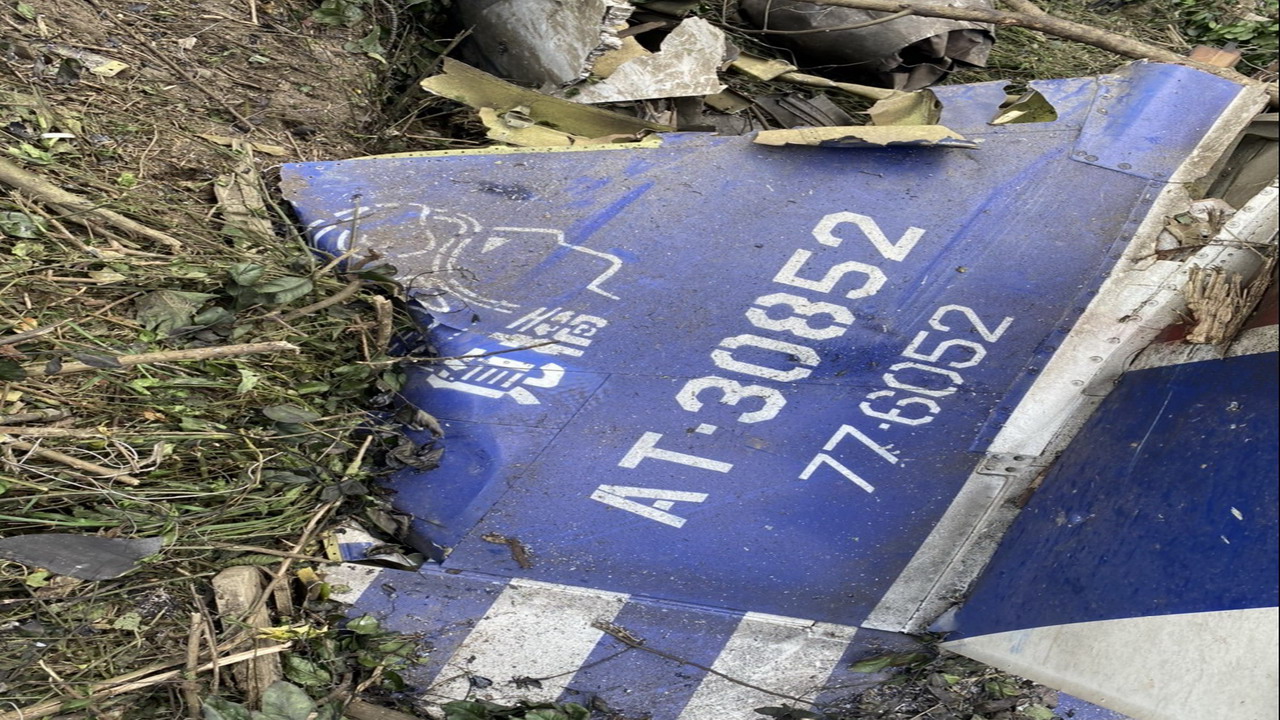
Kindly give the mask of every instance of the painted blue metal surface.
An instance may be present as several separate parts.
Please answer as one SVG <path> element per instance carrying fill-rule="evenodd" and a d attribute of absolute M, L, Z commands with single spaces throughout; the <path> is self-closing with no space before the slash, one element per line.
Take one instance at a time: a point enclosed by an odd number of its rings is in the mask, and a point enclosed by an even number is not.
<path fill-rule="evenodd" d="M 1055 123 L 988 126 L 1005 94 L 1000 84 L 939 88 L 946 125 L 979 143 L 978 149 L 908 148 L 861 150 L 758 146 L 746 138 L 672 134 L 650 148 L 389 157 L 285 166 L 282 186 L 318 248 L 332 255 L 372 250 L 394 264 L 423 307 L 435 356 L 412 369 L 403 397 L 442 420 L 446 451 L 438 470 L 400 473 L 390 484 L 397 507 L 413 516 L 416 539 L 438 562 L 417 575 L 388 571 L 354 589 L 361 608 L 383 615 L 393 627 L 425 630 L 436 647 L 423 676 L 440 686 L 476 671 L 507 673 L 503 634 L 527 632 L 517 608 L 566 605 L 565 636 L 538 646 L 558 648 L 574 687 L 546 686 L 550 699 L 626 682 L 636 690 L 633 706 L 659 720 L 728 718 L 748 701 L 700 670 L 673 684 L 670 665 L 633 653 L 624 660 L 636 675 L 618 675 L 618 661 L 592 666 L 617 649 L 614 637 L 584 631 L 599 616 L 681 650 L 694 663 L 746 671 L 790 652 L 816 675 L 792 677 L 792 692 L 812 697 L 841 682 L 857 626 L 881 598 L 974 469 L 983 450 L 1090 299 L 1161 187 L 1240 88 L 1224 80 L 1183 67 L 1138 64 L 1111 78 L 1137 97 L 1193 94 L 1205 100 L 1185 107 L 1096 113 L 1108 86 L 1093 78 L 1035 84 L 1059 111 Z M 1125 133 L 1160 139 L 1108 166 L 1079 143 Z"/>
<path fill-rule="evenodd" d="M 1006 536 L 995 557 L 958 616 L 958 638 L 1029 628 L 1122 618 L 1274 607 L 1280 597 L 1276 579 L 1280 571 L 1276 472 L 1280 439 L 1280 403 L 1277 399 L 1278 355 L 1273 352 L 1128 372 L 1050 474 Z"/>
<path fill-rule="evenodd" d="M 984 141 L 982 150 L 909 149 L 844 151 L 756 146 L 746 138 L 670 135 L 659 149 L 370 159 L 285 167 L 290 198 L 320 244 L 338 253 L 355 243 L 379 250 L 407 276 L 439 323 L 432 335 L 439 354 L 456 360 L 423 366 L 412 375 L 406 398 L 447 422 L 447 452 L 440 470 L 396 479 L 397 505 L 417 517 L 419 535 L 450 551 L 446 566 L 731 608 L 857 624 L 918 546 L 971 469 L 980 430 L 1008 409 L 1084 304 L 1152 193 L 1144 179 L 1078 162 L 1071 155 L 1080 132 L 1099 123 L 1078 81 L 1064 81 L 1056 122 L 1039 125 L 954 127 Z M 1140 65 L 1124 79 L 1139 96 L 1149 81 L 1162 92 L 1173 74 L 1184 91 L 1225 98 L 1227 81 L 1183 68 Z M 1188 120 L 1156 112 L 1122 121 L 1170 139 L 1148 163 L 1168 174 L 1199 137 L 1170 130 Z M 537 557 L 531 568 L 518 568 L 505 547 L 479 539 L 492 533 L 520 539 Z M 943 89 L 945 106 L 967 107 L 964 90 Z M 1196 109 L 1213 118 L 1221 103 Z"/>

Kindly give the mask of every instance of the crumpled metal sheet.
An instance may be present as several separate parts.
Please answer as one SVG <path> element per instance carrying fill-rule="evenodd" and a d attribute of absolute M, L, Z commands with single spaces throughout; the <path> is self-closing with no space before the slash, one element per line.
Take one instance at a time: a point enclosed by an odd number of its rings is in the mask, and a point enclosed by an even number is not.
<path fill-rule="evenodd" d="M 460 22 L 472 32 L 464 48 L 464 54 L 470 61 L 506 78 L 538 86 L 569 84 L 587 76 L 595 59 L 604 53 L 622 46 L 617 33 L 633 10 L 629 3 L 616 0 L 577 0 L 567 3 L 560 0 L 468 0 L 456 4 Z"/>
<path fill-rule="evenodd" d="M 993 25 L 918 16 L 909 16 L 864 28 L 789 35 L 764 35 L 767 40 L 793 49 L 805 68 L 821 68 L 826 76 L 905 90 L 915 90 L 937 82 L 954 69 L 967 66 L 984 67 L 994 40 Z M 848 26 L 886 17 L 888 13 L 806 3 L 799 0 L 741 0 L 740 10 L 744 18 L 757 28 L 784 31 L 805 31 Z M 930 4 L 989 9 L 994 7 L 990 0 L 921 0 L 920 5 Z"/>

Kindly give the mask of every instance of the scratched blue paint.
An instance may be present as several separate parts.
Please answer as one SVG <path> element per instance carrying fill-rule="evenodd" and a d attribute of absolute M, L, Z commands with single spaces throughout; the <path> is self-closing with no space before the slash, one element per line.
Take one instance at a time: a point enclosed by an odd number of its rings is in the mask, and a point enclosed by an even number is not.
<path fill-rule="evenodd" d="M 1000 549 L 959 614 L 957 638 L 1029 628 L 1121 618 L 1273 607 L 1279 601 L 1276 578 L 1280 572 L 1276 472 L 1280 442 L 1280 406 L 1277 399 L 1278 355 L 1272 352 L 1129 372 L 1062 457 L 1004 539 Z"/>
<path fill-rule="evenodd" d="M 391 482 L 398 508 L 415 516 L 414 533 L 446 569 L 580 586 L 732 612 L 754 611 L 857 625 L 880 599 L 968 477 L 980 451 L 1090 298 L 1161 185 L 1239 87 L 1185 67 L 1138 65 L 1112 78 L 1136 97 L 1163 96 L 1171 84 L 1206 101 L 1170 108 L 1129 103 L 1118 128 L 1094 111 L 1106 87 L 1091 79 L 1037 83 L 1059 112 L 1055 123 L 989 127 L 1004 90 L 997 84 L 937 89 L 949 127 L 980 143 L 978 149 L 908 148 L 861 150 L 758 146 L 746 138 L 670 134 L 658 148 L 489 155 L 394 157 L 285 166 L 283 187 L 318 248 L 337 255 L 355 244 L 374 249 L 397 266 L 432 319 L 431 338 L 437 356 L 466 359 L 420 365 L 412 371 L 404 396 L 446 424 L 444 463 L 432 473 L 403 472 Z M 1112 131 L 1164 138 L 1136 155 L 1131 148 L 1082 151 L 1080 142 Z M 757 389 L 733 405 L 714 387 L 691 393 L 689 382 L 715 376 Z M 531 567 L 519 568 L 508 547 L 481 539 L 490 533 L 518 539 L 534 553 Z M 801 312 L 776 303 L 783 292 L 789 304 L 827 303 L 792 332 L 780 324 Z M 636 455 L 653 435 L 666 456 Z M 1123 161 L 1140 173 L 1105 166 L 1112 151 Z M 902 355 L 919 338 L 916 354 L 932 361 Z"/>

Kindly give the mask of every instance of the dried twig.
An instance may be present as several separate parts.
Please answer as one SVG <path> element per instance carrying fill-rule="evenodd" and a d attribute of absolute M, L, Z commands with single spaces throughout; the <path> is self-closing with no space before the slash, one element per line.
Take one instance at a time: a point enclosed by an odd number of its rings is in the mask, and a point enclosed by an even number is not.
<path fill-rule="evenodd" d="M 107 681 L 97 686 L 87 698 L 92 701 L 99 701 L 181 678 L 186 670 L 176 669 L 142 676 L 138 670 Z M 291 642 L 268 647 L 249 650 L 222 657 L 204 664 L 195 669 L 196 673 L 206 672 L 216 666 L 224 666 L 236 664 L 259 657 L 283 652 L 291 647 Z M 0 720 L 37 720 L 60 712 L 65 700 L 52 700 L 0 714 Z M 178 661 L 161 667 L 169 667 L 182 663 Z"/>
<path fill-rule="evenodd" d="M 0 437 L 0 445 L 8 446 L 57 463 L 101 477 L 114 479 L 130 486 L 136 486 L 141 483 L 138 479 L 126 473 L 77 458 L 55 450 L 46 449 L 35 444 L 29 443 L 8 437 Z"/>
<path fill-rule="evenodd" d="M 58 328 L 62 324 L 59 324 L 41 327 L 26 331 L 0 337 L 0 346 L 10 345 L 24 342 L 31 339 L 47 334 Z"/>
<path fill-rule="evenodd" d="M 354 296 L 362 288 L 362 282 L 359 278 L 350 282 L 333 295 L 311 304 L 294 310 L 280 316 L 280 320 L 287 323 L 310 314 L 342 302 Z"/>
<path fill-rule="evenodd" d="M 65 411 L 54 409 L 38 409 L 33 411 L 5 415 L 0 413 L 0 426 L 4 426 L 10 423 L 41 422 L 50 422 L 60 420 L 68 416 Z M 5 432 L 1 428 L 0 433 Z"/>
<path fill-rule="evenodd" d="M 63 218 L 87 227 L 92 227 L 91 219 L 104 223 L 137 238 L 151 240 L 180 251 L 184 245 L 169 235 L 141 224 L 110 210 L 103 209 L 89 200 L 62 189 L 47 180 L 4 159 L 0 159 L 0 181 L 26 193 L 42 203 L 56 207 L 65 213 Z"/>
<path fill-rule="evenodd" d="M 200 720 L 202 715 L 200 698 L 197 684 L 195 680 L 199 663 L 200 647 L 200 638 L 202 634 L 202 616 L 198 613 L 190 613 L 190 623 L 187 639 L 185 673 L 184 681 L 181 689 L 190 720 Z"/>
<path fill-rule="evenodd" d="M 376 324 L 373 351 L 376 356 L 387 356 L 393 333 L 394 307 L 391 300 L 382 296 L 373 296 L 370 300 L 375 311 Z"/>
<path fill-rule="evenodd" d="M 124 367 L 147 364 L 218 359 L 254 354 L 281 352 L 296 352 L 301 349 L 290 343 L 282 341 L 267 342 L 197 348 L 118 356 L 114 357 L 115 362 Z M 26 366 L 25 370 L 28 376 L 59 375 L 105 369 L 101 367 L 78 362 L 65 364 L 54 373 L 48 373 L 43 365 Z"/>
<path fill-rule="evenodd" d="M 914 15 L 993 24 L 999 26 L 1017 26 L 1093 46 L 1127 57 L 1187 65 L 1245 85 L 1263 84 L 1273 104 L 1280 98 L 1280 90 L 1275 83 L 1262 83 L 1233 70 L 1198 62 L 1172 51 L 1122 35 L 1061 18 L 1041 12 L 1008 12 L 971 7 L 955 7 L 948 5 L 919 5 L 891 0 L 809 0 L 816 4 L 893 13 L 910 10 Z"/>

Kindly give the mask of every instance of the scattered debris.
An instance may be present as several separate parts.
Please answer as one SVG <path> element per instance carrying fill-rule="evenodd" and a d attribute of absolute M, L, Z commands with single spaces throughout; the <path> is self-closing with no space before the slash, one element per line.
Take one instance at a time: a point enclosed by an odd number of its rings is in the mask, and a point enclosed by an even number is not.
<path fill-rule="evenodd" d="M 527 130 L 536 125 L 557 131 L 574 141 L 623 136 L 639 137 L 650 132 L 670 131 L 672 127 L 647 121 L 557 98 L 511 84 L 458 61 L 444 59 L 442 73 L 422 80 L 421 87 L 429 92 L 456 100 L 476 109 L 490 109 L 494 114 L 489 118 L 519 118 L 514 122 L 530 124 L 513 129 Z"/>
<path fill-rule="evenodd" d="M 719 81 L 717 72 L 724 59 L 726 41 L 723 32 L 704 20 L 691 18 L 682 22 L 664 39 L 659 52 L 626 60 L 611 70 L 604 80 L 572 86 L 563 94 L 577 102 L 588 103 L 619 102 L 635 100 L 709 95 L 720 92 L 724 87 Z"/>
<path fill-rule="evenodd" d="M 824 74 L 839 80 L 854 80 L 900 90 L 916 90 L 937 82 L 957 67 L 984 67 L 994 40 L 993 27 L 989 24 L 915 16 L 909 9 L 888 13 L 804 2 L 797 0 L 743 0 L 740 7 L 745 18 L 772 42 L 777 42 L 793 49 L 807 68 L 821 68 Z M 973 7 L 991 9 L 994 5 L 988 0 L 965 0 L 947 4 L 952 7 Z"/>
<path fill-rule="evenodd" d="M 1236 209 L 1224 200 L 1217 198 L 1206 198 L 1192 202 L 1187 211 L 1167 218 L 1162 232 L 1157 241 L 1157 251 L 1168 251 L 1184 248 L 1193 249 L 1209 242 L 1222 230 L 1228 220 L 1236 213 Z"/>
<path fill-rule="evenodd" d="M 33 533 L 0 539 L 0 557 L 53 573 L 91 581 L 116 578 L 134 569 L 142 558 L 157 554 L 164 544 L 160 537 L 132 539 L 58 533 Z"/>
<path fill-rule="evenodd" d="M 1188 309 L 1194 321 L 1186 336 L 1187 343 L 1219 345 L 1234 339 L 1273 280 L 1272 271 L 1276 264 L 1276 257 L 1268 258 L 1253 280 L 1246 285 L 1244 279 L 1238 274 L 1225 272 L 1222 268 L 1192 266 L 1184 288 Z"/>
<path fill-rule="evenodd" d="M 777 146 L 789 145 L 839 147 L 935 146 L 955 148 L 977 148 L 977 144 L 946 127 L 938 125 L 893 125 L 880 126 L 825 127 L 762 131 L 757 134 L 754 141 L 759 144 Z"/>
<path fill-rule="evenodd" d="M 233 172 L 220 176 L 213 185 L 219 211 L 226 225 L 226 234 L 263 240 L 274 237 L 272 224 L 267 215 L 267 204 L 262 191 L 262 182 L 253 157 L 254 144 L 234 139 L 230 147 L 241 155 Z"/>
<path fill-rule="evenodd" d="M 59 44 L 50 44 L 41 48 L 51 54 L 75 60 L 83 64 L 90 73 L 103 77 L 113 77 L 130 67 L 127 63 L 112 59 L 91 51 Z"/>
<path fill-rule="evenodd" d="M 920 90 L 912 93 L 897 95 L 880 100 L 868 110 L 872 123 L 879 126 L 896 125 L 934 125 L 941 119 L 942 106 L 936 95 L 930 90 Z"/>
<path fill-rule="evenodd" d="M 993 125 L 1001 125 L 1021 123 L 1031 123 L 1052 122 L 1058 118 L 1057 111 L 1049 101 L 1038 90 L 1032 89 L 1020 96 L 1013 98 L 1002 105 L 998 114 L 989 123 Z"/>
<path fill-rule="evenodd" d="M 481 539 L 487 542 L 506 545 L 510 550 L 512 558 L 521 569 L 528 569 L 533 567 L 531 559 L 532 555 L 527 546 L 518 539 L 513 537 L 509 537 L 496 533 L 488 533 L 481 536 Z"/>

